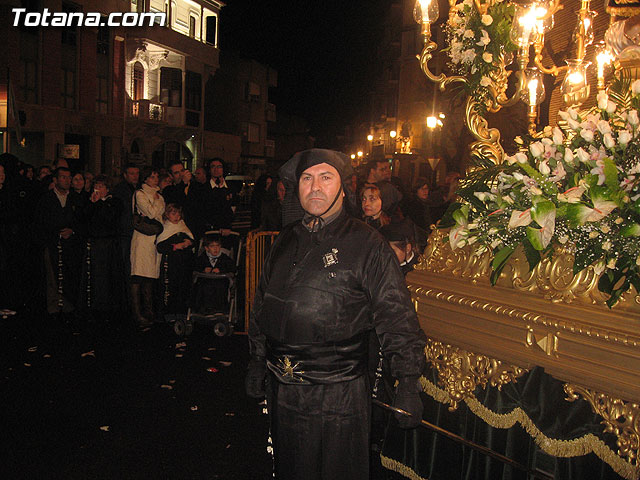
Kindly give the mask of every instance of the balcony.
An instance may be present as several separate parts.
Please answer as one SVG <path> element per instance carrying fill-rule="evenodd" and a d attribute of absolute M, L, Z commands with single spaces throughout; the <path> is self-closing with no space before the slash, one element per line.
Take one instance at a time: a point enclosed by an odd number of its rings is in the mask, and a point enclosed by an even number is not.
<path fill-rule="evenodd" d="M 167 109 L 164 104 L 151 102 L 150 100 L 144 99 L 139 100 L 128 100 L 128 117 L 147 121 L 160 122 L 165 122 L 167 121 L 166 117 Z"/>

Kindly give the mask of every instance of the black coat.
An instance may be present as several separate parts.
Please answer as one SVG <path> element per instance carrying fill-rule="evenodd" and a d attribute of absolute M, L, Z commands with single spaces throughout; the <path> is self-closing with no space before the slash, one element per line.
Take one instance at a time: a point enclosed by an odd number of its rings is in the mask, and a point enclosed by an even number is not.
<path fill-rule="evenodd" d="M 231 229 L 234 216 L 232 208 L 232 193 L 230 189 L 225 187 L 214 188 L 208 183 L 204 185 L 205 190 L 203 194 L 205 209 L 205 219 L 207 226 L 214 230 L 221 229 Z"/>
<path fill-rule="evenodd" d="M 277 476 L 284 479 L 297 478 L 305 471 L 305 478 L 320 479 L 330 474 L 337 478 L 368 479 L 368 406 L 370 393 L 366 376 L 369 335 L 375 330 L 395 377 L 419 376 L 425 363 L 423 350 L 425 341 L 396 257 L 384 238 L 371 228 L 344 212 L 316 233 L 311 233 L 299 222 L 285 227 L 276 240 L 264 265 L 251 314 L 249 333 L 250 348 L 253 358 L 266 357 L 272 380 L 268 400 L 271 417 Z"/>

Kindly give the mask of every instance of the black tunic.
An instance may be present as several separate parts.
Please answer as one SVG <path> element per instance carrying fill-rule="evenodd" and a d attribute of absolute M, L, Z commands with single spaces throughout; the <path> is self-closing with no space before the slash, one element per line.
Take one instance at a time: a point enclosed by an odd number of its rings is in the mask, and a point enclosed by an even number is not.
<path fill-rule="evenodd" d="M 253 357 L 266 357 L 271 380 L 268 402 L 271 415 L 277 479 L 307 478 L 312 479 L 346 478 L 368 480 L 369 388 L 366 372 L 369 334 L 375 329 L 395 377 L 418 376 L 424 364 L 424 339 L 395 255 L 383 237 L 370 227 L 343 212 L 317 233 L 311 233 L 300 222 L 286 227 L 276 240 L 265 263 L 256 295 L 249 328 L 250 349 Z"/>

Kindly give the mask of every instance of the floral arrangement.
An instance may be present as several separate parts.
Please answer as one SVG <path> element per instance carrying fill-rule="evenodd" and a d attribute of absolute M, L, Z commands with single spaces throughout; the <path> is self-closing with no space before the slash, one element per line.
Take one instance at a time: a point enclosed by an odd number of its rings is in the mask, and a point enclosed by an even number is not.
<path fill-rule="evenodd" d="M 476 159 L 482 166 L 470 174 L 459 194 L 465 201 L 452 209 L 453 226 L 448 237 L 452 249 L 477 244 L 476 254 L 493 251 L 491 282 L 495 283 L 503 267 L 518 246 L 523 246 L 530 268 L 534 268 L 543 257 L 553 255 L 553 245 L 564 245 L 575 254 L 574 274 L 591 265 L 600 276 L 598 289 L 610 295 L 607 304 L 611 307 L 632 284 L 640 293 L 640 151 L 640 79 L 632 83 L 627 79 L 618 79 L 608 93 L 600 92 L 597 97 L 597 107 L 582 113 L 570 108 L 560 113 L 563 127 L 547 127 L 539 135 L 516 140 L 521 149 L 498 166 L 484 159 Z"/>
<path fill-rule="evenodd" d="M 496 76 L 503 74 L 500 60 L 502 56 L 509 55 L 517 48 L 510 38 L 510 31 L 513 20 L 515 7 L 507 1 L 498 0 L 489 7 L 484 15 L 480 13 L 472 0 L 465 0 L 453 7 L 445 29 L 449 46 L 447 50 L 450 58 L 449 66 L 457 74 L 463 76 L 467 79 L 467 91 L 481 104 L 483 99 L 488 95 L 488 87 L 494 85 Z"/>

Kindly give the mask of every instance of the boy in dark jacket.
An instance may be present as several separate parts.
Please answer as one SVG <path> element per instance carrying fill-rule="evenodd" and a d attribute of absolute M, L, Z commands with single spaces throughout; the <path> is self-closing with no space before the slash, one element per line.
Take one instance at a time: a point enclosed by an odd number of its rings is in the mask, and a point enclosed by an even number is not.
<path fill-rule="evenodd" d="M 228 309 L 228 297 L 227 293 L 230 281 L 229 278 L 217 277 L 219 278 L 200 278 L 196 287 L 195 296 L 195 300 L 198 311 L 204 313 L 212 313 L 223 312 Z M 203 240 L 204 251 L 197 259 L 195 269 L 200 272 L 214 274 L 236 274 L 236 263 L 228 256 L 221 251 L 222 246 L 220 236 L 216 235 L 206 235 Z"/>

